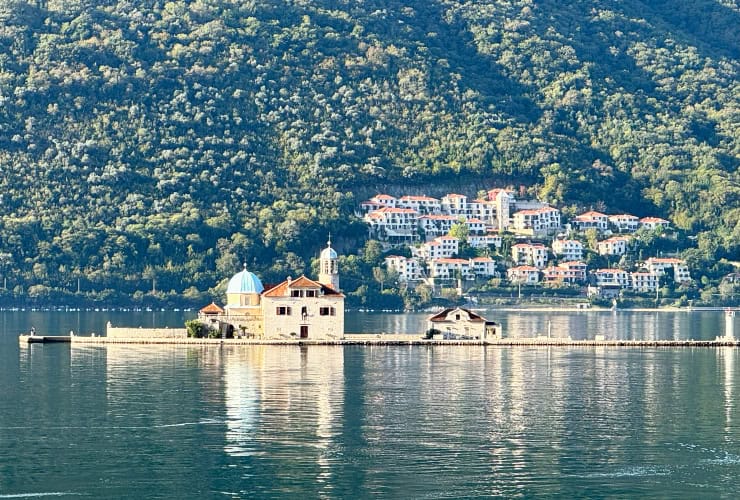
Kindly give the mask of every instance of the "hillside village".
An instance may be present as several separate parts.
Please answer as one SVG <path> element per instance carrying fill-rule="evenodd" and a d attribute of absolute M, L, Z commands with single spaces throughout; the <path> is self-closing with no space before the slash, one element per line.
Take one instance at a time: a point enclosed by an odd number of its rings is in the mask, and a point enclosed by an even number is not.
<path fill-rule="evenodd" d="M 520 199 L 512 189 L 492 189 L 475 200 L 461 194 L 448 194 L 439 199 L 427 196 L 394 196 L 379 194 L 360 204 L 358 215 L 367 223 L 370 238 L 378 240 L 388 252 L 408 248 L 407 255 L 386 255 L 385 262 L 387 270 L 397 274 L 398 281 L 407 285 L 423 282 L 435 289 L 455 288 L 460 295 L 475 282 L 507 282 L 513 286 L 558 286 L 574 288 L 595 298 L 615 298 L 627 291 L 637 294 L 656 294 L 668 281 L 677 286 L 691 287 L 692 277 L 686 262 L 674 256 L 644 255 L 638 250 L 640 238 L 649 237 L 671 238 L 672 230 L 670 221 L 654 216 L 641 217 L 625 213 L 608 215 L 591 209 L 564 221 L 559 209 L 539 201 Z"/>

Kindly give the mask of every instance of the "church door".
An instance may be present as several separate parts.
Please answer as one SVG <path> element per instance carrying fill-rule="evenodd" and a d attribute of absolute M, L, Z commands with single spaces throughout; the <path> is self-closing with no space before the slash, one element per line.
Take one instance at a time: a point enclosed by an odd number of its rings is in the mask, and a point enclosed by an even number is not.
<path fill-rule="evenodd" d="M 308 338 L 308 327 L 307 325 L 304 325 L 300 326 L 300 338 Z"/>

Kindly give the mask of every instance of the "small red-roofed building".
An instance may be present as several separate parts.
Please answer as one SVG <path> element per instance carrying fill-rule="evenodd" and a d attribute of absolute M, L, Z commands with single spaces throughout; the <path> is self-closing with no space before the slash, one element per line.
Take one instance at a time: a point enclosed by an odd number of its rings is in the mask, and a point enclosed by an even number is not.
<path fill-rule="evenodd" d="M 666 229 L 670 227 L 670 223 L 668 220 L 657 217 L 644 217 L 639 220 L 639 224 L 640 228 L 645 228 L 649 230 L 653 230 L 659 227 Z"/>
<path fill-rule="evenodd" d="M 598 269 L 592 273 L 595 277 L 596 285 L 599 287 L 629 288 L 631 282 L 629 273 L 620 269 Z"/>

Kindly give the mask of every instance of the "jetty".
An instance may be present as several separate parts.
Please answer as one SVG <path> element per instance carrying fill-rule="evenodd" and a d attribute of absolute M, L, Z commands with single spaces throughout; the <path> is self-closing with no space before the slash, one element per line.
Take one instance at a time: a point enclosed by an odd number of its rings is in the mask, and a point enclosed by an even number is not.
<path fill-rule="evenodd" d="M 453 345 L 515 347 L 606 347 L 629 348 L 659 348 L 740 347 L 740 341 L 732 337 L 719 337 L 713 340 L 629 340 L 607 339 L 578 339 L 551 337 L 544 336 L 478 340 L 460 339 L 424 339 L 420 335 L 376 334 L 347 334 L 343 338 L 331 339 L 251 339 L 193 338 L 128 338 L 122 337 L 112 338 L 96 336 L 38 336 L 22 335 L 18 338 L 21 344 L 46 343 L 68 343 L 74 346 L 89 346 L 115 344 L 162 345 L 246 346 L 253 345 L 269 345 L 296 346 L 319 345 L 409 346 L 413 345 L 424 346 L 449 346 Z"/>

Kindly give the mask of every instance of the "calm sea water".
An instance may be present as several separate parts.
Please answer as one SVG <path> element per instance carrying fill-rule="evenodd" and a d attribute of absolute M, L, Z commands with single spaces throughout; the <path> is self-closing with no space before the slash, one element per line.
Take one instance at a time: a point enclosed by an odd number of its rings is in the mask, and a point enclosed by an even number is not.
<path fill-rule="evenodd" d="M 106 321 L 129 326 L 180 326 L 189 313 L 72 313 L 0 312 L 0 498 L 363 498 L 375 496 L 401 498 L 548 497 L 573 498 L 736 498 L 740 493 L 740 351 L 732 348 L 667 349 L 434 347 L 237 347 L 139 346 L 73 347 L 66 345 L 19 346 L 16 335 L 33 324 L 39 333 L 102 332 Z M 712 338 L 724 332 L 722 313 L 510 313 L 488 314 L 503 323 L 507 335 L 537 335 L 551 326 L 553 336 L 629 338 Z M 424 315 L 349 315 L 347 331 L 421 331 Z"/>

